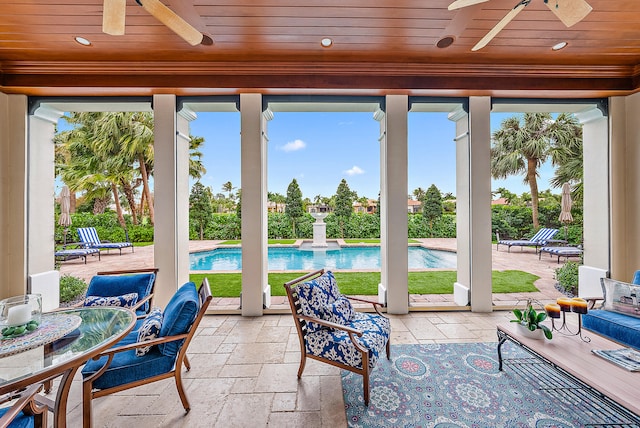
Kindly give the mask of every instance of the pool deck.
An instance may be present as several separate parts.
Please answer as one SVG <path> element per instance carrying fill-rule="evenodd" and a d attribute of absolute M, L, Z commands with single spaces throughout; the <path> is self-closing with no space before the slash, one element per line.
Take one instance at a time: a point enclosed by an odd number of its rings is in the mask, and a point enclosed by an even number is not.
<path fill-rule="evenodd" d="M 555 287 L 554 270 L 560 266 L 555 258 L 544 255 L 540 259 L 533 248 L 520 248 L 508 253 L 504 248 L 497 252 L 496 246 L 492 245 L 493 270 L 519 270 L 531 273 L 539 277 L 535 284 L 539 291 L 532 293 L 494 293 L 492 299 L 496 309 L 511 308 L 521 301 L 531 298 L 544 302 L 553 301 L 562 295 Z M 152 246 L 136 247 L 133 253 L 126 251 L 120 256 L 117 251 L 103 251 L 99 262 L 96 257 L 89 257 L 85 265 L 81 259 L 72 260 L 61 263 L 60 275 L 69 274 L 88 280 L 99 271 L 154 267 L 154 251 Z M 459 310 L 464 309 L 453 303 L 453 294 L 411 295 L 410 296 L 410 310 Z M 212 313 L 240 313 L 239 307 L 240 303 L 239 298 L 214 298 L 211 305 Z M 424 238 L 426 239 L 415 239 L 428 248 L 452 251 L 456 251 L 456 238 Z M 211 241 L 189 241 L 189 252 L 210 250 L 216 248 L 221 241 L 209 240 Z M 288 304 L 284 296 L 272 296 L 270 308 L 264 312 L 278 313 L 288 310 Z M 363 296 L 369 299 L 377 300 L 377 296 Z"/>

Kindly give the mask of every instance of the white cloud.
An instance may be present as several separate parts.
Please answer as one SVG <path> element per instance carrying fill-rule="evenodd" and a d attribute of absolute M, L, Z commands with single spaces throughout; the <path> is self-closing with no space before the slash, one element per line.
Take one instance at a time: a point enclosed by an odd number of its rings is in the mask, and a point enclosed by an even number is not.
<path fill-rule="evenodd" d="M 306 143 L 299 139 L 295 140 L 287 143 L 279 147 L 282 151 L 288 152 L 300 150 L 305 148 L 306 147 Z"/>
<path fill-rule="evenodd" d="M 363 174 L 365 171 L 363 170 L 359 167 L 354 165 L 351 169 L 344 171 L 348 176 L 351 176 Z"/>

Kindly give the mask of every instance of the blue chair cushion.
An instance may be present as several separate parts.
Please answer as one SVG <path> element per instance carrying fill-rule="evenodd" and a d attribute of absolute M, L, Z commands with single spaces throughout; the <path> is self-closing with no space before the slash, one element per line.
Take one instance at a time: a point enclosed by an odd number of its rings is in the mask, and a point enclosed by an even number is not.
<path fill-rule="evenodd" d="M 328 271 L 313 280 L 302 283 L 296 286 L 296 292 L 298 296 L 303 315 L 323 319 L 325 318 L 325 307 L 333 303 L 340 295 L 332 272 Z M 314 332 L 319 330 L 323 327 L 319 324 L 311 322 L 307 322 L 307 328 L 308 332 Z"/>
<path fill-rule="evenodd" d="M 163 337 L 183 334 L 188 332 L 195 319 L 200 308 L 200 304 L 199 297 L 196 286 L 193 282 L 188 282 L 178 289 L 167 305 L 164 311 L 162 325 L 159 337 Z M 176 356 L 183 341 L 175 341 L 158 345 L 159 352 L 166 356 Z"/>
<path fill-rule="evenodd" d="M 173 369 L 176 358 L 175 356 L 171 357 L 161 354 L 155 346 L 143 357 L 137 357 L 134 349 L 118 353 L 116 353 L 108 369 L 98 378 L 94 380 L 93 386 L 98 389 L 104 389 L 129 383 L 134 381 L 148 378 L 165 373 Z M 82 370 L 83 378 L 86 378 L 99 370 L 107 361 L 107 357 L 103 357 L 97 360 L 89 360 Z M 123 346 L 137 342 L 138 331 L 132 331 L 115 346 Z"/>
<path fill-rule="evenodd" d="M 634 348 L 640 350 L 640 318 L 633 317 L 618 313 L 605 310 L 592 310 L 582 316 L 583 327 L 600 334 L 610 339 Z"/>
<path fill-rule="evenodd" d="M 11 422 L 8 426 L 8 428 L 34 428 L 34 420 L 33 416 L 26 415 L 21 411 Z M 0 411 L 0 418 L 7 412 L 9 408 L 2 408 Z"/>
<path fill-rule="evenodd" d="M 362 368 L 362 355 L 353 344 L 346 332 L 339 330 L 322 329 L 306 335 L 306 350 L 308 354 L 329 359 L 351 367 Z M 369 367 L 373 368 L 379 356 L 386 348 L 390 333 L 390 320 L 377 314 L 356 312 L 352 321 L 347 326 L 363 332 L 362 337 L 356 337 L 358 343 L 369 349 Z"/>
<path fill-rule="evenodd" d="M 341 296 L 332 303 L 325 306 L 322 319 L 342 325 L 348 325 L 353 319 L 355 315 L 355 311 L 350 301 L 345 296 Z"/>
<path fill-rule="evenodd" d="M 162 308 L 154 307 L 144 321 L 138 330 L 137 341 L 139 343 L 151 340 L 156 338 L 159 336 L 162 324 L 163 317 Z M 147 354 L 151 350 L 152 346 L 146 346 L 148 347 L 135 348 L 136 356 L 141 357 Z"/>
<path fill-rule="evenodd" d="M 89 284 L 86 295 L 89 296 L 115 296 L 122 295 L 134 292 L 138 294 L 138 300 L 141 300 L 149 295 L 155 279 L 155 273 L 143 273 L 145 274 L 122 275 L 97 275 L 92 278 Z M 136 315 L 143 315 L 147 313 L 149 309 L 149 302 L 146 302 L 143 306 L 136 311 Z"/>
<path fill-rule="evenodd" d="M 124 295 L 116 296 L 92 296 L 88 295 L 83 302 L 83 306 L 87 307 L 102 306 L 115 306 L 129 308 L 133 307 L 137 303 L 138 299 L 138 293 L 129 293 Z"/>

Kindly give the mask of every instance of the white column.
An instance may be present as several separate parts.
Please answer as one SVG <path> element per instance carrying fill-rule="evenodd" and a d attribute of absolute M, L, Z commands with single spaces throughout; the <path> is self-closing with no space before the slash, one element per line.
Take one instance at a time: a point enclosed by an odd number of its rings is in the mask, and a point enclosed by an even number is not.
<path fill-rule="evenodd" d="M 53 141 L 55 130 L 55 126 L 64 113 L 42 104 L 29 118 L 28 125 L 28 181 L 27 204 L 28 219 L 27 234 L 28 239 L 27 274 L 31 275 L 54 270 L 54 222 L 55 180 L 54 159 L 55 153 Z"/>
<path fill-rule="evenodd" d="M 263 116 L 261 94 L 240 94 L 241 129 L 241 178 L 242 200 L 242 217 L 241 221 L 242 235 L 242 316 L 261 316 L 263 312 L 263 290 L 268 286 L 267 271 L 267 242 L 267 153 L 266 122 L 271 117 L 269 113 Z"/>
<path fill-rule="evenodd" d="M 491 101 L 490 97 L 469 97 L 469 135 L 470 139 L 469 150 L 470 165 L 469 186 L 469 216 L 470 284 L 471 306 L 472 312 L 492 312 L 492 275 L 491 226 L 491 171 L 490 154 L 491 140 L 490 121 Z M 461 244 L 458 239 L 458 250 Z"/>
<path fill-rule="evenodd" d="M 407 205 L 408 183 L 408 97 L 404 95 L 387 95 L 386 100 L 386 113 L 382 115 L 378 114 L 374 117 L 381 122 L 380 150 L 381 158 L 381 253 L 382 260 L 381 273 L 382 286 L 387 289 L 387 309 L 390 314 L 407 314 L 409 309 L 408 292 L 408 220 Z"/>
<path fill-rule="evenodd" d="M 471 277 L 471 244 L 470 235 L 471 231 L 470 224 L 471 215 L 470 194 L 471 173 L 469 127 L 469 114 L 460 107 L 448 115 L 448 119 L 456 122 L 456 135 L 454 139 L 456 146 L 456 193 L 457 259 L 457 280 L 454 284 L 454 300 L 458 305 L 465 306 L 469 304 L 470 299 Z"/>
<path fill-rule="evenodd" d="M 25 293 L 27 284 L 27 126 L 27 97 L 23 95 L 8 95 L 0 92 L 0 299 Z"/>
<path fill-rule="evenodd" d="M 176 291 L 184 282 L 179 273 L 180 259 L 184 257 L 188 258 L 188 253 L 181 254 L 180 249 L 183 238 L 179 236 L 182 231 L 180 227 L 181 218 L 186 212 L 188 222 L 188 207 L 180 207 L 179 204 L 184 200 L 183 195 L 178 196 L 180 178 L 181 174 L 188 175 L 188 170 L 180 170 L 185 167 L 180 161 L 182 155 L 178 153 L 188 147 L 183 141 L 178 145 L 177 131 L 176 96 L 169 94 L 159 94 L 153 96 L 154 128 L 154 209 L 155 214 L 154 241 L 154 265 L 159 268 L 155 289 L 155 302 L 160 306 L 164 307 Z"/>
<path fill-rule="evenodd" d="M 640 163 L 640 98 L 640 94 L 635 94 L 625 97 L 611 97 L 609 101 L 611 166 L 610 170 L 611 182 L 611 278 L 629 282 L 634 272 L 640 268 L 640 223 L 638 215 L 638 208 L 640 204 L 640 171 L 637 167 Z"/>
<path fill-rule="evenodd" d="M 190 153 L 189 149 L 190 139 L 190 122 L 196 119 L 197 115 L 187 107 L 183 107 L 177 117 L 176 160 L 178 173 L 176 179 L 176 203 L 177 253 L 178 257 L 177 262 L 177 271 L 178 285 L 181 285 L 189 281 L 189 198 L 190 193 L 189 180 L 189 167 Z"/>
<path fill-rule="evenodd" d="M 599 109 L 595 108 L 575 114 L 583 126 L 583 186 L 584 190 L 583 207 L 584 264 L 579 268 L 579 295 L 584 296 L 595 296 L 602 295 L 599 278 L 607 276 L 610 268 L 610 225 L 609 166 L 609 143 L 608 119 Z"/>

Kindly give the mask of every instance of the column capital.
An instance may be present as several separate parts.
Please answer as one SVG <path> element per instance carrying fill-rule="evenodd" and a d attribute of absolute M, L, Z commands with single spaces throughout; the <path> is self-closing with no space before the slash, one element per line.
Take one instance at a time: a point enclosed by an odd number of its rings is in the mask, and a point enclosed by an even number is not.
<path fill-rule="evenodd" d="M 64 114 L 64 112 L 56 109 L 46 104 L 42 104 L 34 111 L 33 116 L 56 125 L 58 121 Z"/>
<path fill-rule="evenodd" d="M 197 115 L 193 110 L 188 107 L 183 105 L 181 109 L 178 111 L 178 115 L 179 115 L 183 118 L 189 122 L 193 121 L 193 120 L 197 119 Z"/>
<path fill-rule="evenodd" d="M 447 117 L 450 120 L 456 122 L 459 120 L 466 118 L 469 114 L 465 110 L 461 104 L 460 106 L 456 107 L 456 109 L 450 112 Z"/>
<path fill-rule="evenodd" d="M 599 108 L 595 106 L 591 108 L 580 112 L 575 113 L 576 118 L 579 120 L 580 124 L 584 125 L 585 124 L 605 117 L 603 113 Z"/>

